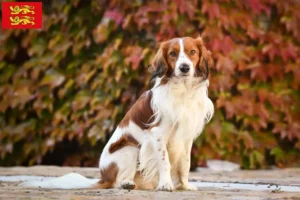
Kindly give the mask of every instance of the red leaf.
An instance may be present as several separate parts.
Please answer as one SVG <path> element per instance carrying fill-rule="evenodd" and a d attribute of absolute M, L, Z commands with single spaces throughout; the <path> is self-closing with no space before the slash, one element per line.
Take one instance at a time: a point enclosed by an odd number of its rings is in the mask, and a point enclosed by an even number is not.
<path fill-rule="evenodd" d="M 190 19 L 194 19 L 193 18 L 195 14 L 195 6 L 194 4 L 193 6 L 191 1 L 179 0 L 174 0 L 174 2 L 177 6 L 179 10 L 180 14 L 187 13 Z"/>
<path fill-rule="evenodd" d="M 132 69 L 135 70 L 137 69 L 140 63 L 143 58 L 143 49 L 141 47 L 137 46 L 130 46 L 126 48 L 125 53 L 125 54 L 127 57 L 125 60 L 125 61 L 128 65 L 131 64 Z"/>
<path fill-rule="evenodd" d="M 281 54 L 284 61 L 287 62 L 291 59 L 293 59 L 297 58 L 297 49 L 298 51 L 297 47 L 296 47 L 290 42 L 288 43 L 286 48 L 281 48 Z"/>
<path fill-rule="evenodd" d="M 112 10 L 109 10 L 104 13 L 104 17 L 110 18 L 115 21 L 117 25 L 121 25 L 120 24 L 122 21 L 123 17 L 122 13 L 121 13 L 116 9 Z"/>
<path fill-rule="evenodd" d="M 263 5 L 261 1 L 257 0 L 248 0 L 249 5 L 254 12 L 255 14 L 259 14 L 261 11 L 265 11 L 269 16 L 270 14 L 270 10 L 267 6 Z"/>
<path fill-rule="evenodd" d="M 203 13 L 207 13 L 209 17 L 209 19 L 219 18 L 220 16 L 220 11 L 219 7 L 217 3 L 210 3 L 212 4 L 204 2 L 203 1 L 202 11 Z"/>
<path fill-rule="evenodd" d="M 219 71 L 225 71 L 230 74 L 233 74 L 235 70 L 235 65 L 230 58 L 223 56 L 220 55 L 218 61 L 217 66 L 216 64 L 216 69 Z"/>

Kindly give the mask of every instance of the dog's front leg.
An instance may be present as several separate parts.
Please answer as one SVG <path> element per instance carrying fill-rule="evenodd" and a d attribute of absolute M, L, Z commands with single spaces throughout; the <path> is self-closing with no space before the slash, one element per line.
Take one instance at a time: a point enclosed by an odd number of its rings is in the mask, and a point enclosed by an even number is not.
<path fill-rule="evenodd" d="M 174 190 L 174 186 L 171 177 L 171 167 L 169 159 L 169 157 L 167 149 L 167 142 L 163 134 L 162 133 L 160 128 L 156 127 L 150 132 L 152 132 L 154 137 L 153 140 L 154 147 L 155 151 L 158 170 L 159 176 L 159 180 L 157 188 L 157 190 L 170 191 Z"/>
<path fill-rule="evenodd" d="M 182 150 L 182 155 L 179 160 L 179 166 L 178 170 L 179 180 L 179 187 L 176 189 L 189 190 L 197 190 L 197 187 L 193 185 L 191 185 L 188 181 L 189 173 L 190 169 L 190 165 L 191 151 L 193 140 L 192 140 L 185 142 L 183 152 Z"/>

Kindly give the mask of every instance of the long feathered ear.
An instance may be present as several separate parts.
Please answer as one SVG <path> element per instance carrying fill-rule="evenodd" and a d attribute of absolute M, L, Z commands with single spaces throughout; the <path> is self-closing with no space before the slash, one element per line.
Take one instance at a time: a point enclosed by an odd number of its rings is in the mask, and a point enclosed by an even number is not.
<path fill-rule="evenodd" d="M 196 40 L 196 42 L 200 52 L 199 56 L 200 58 L 198 65 L 196 68 L 197 72 L 198 75 L 202 77 L 203 80 L 205 80 L 208 78 L 209 74 L 209 69 L 212 65 L 213 67 L 213 60 L 211 56 L 211 52 L 206 49 L 203 43 L 203 41 L 201 37 L 199 36 Z"/>
<path fill-rule="evenodd" d="M 155 56 L 152 63 L 152 75 L 150 81 L 150 82 L 156 78 L 157 77 L 161 77 L 166 73 L 167 69 L 166 53 L 167 47 L 167 43 L 165 42 L 163 43 L 161 43 L 160 47 Z"/>

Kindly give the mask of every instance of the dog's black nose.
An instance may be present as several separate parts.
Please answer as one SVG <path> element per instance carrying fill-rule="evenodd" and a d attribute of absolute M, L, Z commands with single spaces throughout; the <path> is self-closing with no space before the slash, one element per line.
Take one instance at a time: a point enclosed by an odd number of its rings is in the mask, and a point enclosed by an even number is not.
<path fill-rule="evenodd" d="M 183 63 L 183 64 L 180 65 L 179 68 L 181 72 L 186 73 L 188 72 L 190 68 L 188 64 Z"/>

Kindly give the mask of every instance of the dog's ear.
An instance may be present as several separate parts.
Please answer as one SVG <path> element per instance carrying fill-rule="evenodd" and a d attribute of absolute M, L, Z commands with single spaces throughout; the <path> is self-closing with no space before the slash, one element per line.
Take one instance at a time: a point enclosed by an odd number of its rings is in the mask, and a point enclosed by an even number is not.
<path fill-rule="evenodd" d="M 199 36 L 196 40 L 197 47 L 198 47 L 200 52 L 199 55 L 199 61 L 197 66 L 196 67 L 196 74 L 197 76 L 201 76 L 203 80 L 206 80 L 208 78 L 209 74 L 209 68 L 213 66 L 213 60 L 211 56 L 211 52 L 206 49 L 203 43 L 203 41 L 201 37 Z"/>
<path fill-rule="evenodd" d="M 167 69 L 167 62 L 166 58 L 167 50 L 167 42 L 162 42 L 164 43 L 161 43 L 159 48 L 153 60 L 151 67 L 152 71 L 152 75 L 150 81 L 150 82 L 156 78 L 157 77 L 161 77 L 166 73 Z"/>

